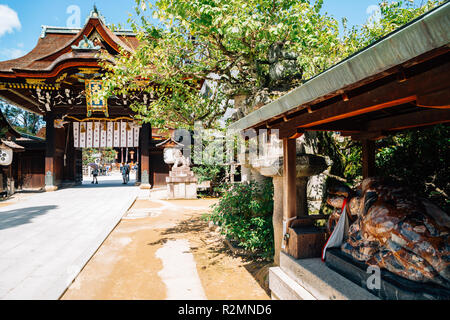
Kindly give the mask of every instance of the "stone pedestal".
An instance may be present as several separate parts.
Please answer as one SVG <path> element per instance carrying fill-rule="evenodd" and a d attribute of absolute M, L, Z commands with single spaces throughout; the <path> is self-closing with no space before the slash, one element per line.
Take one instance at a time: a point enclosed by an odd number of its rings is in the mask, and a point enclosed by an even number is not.
<path fill-rule="evenodd" d="M 297 204 L 297 216 L 308 216 L 307 193 L 307 185 L 309 177 L 320 174 L 322 172 L 327 168 L 327 164 L 325 158 L 320 156 L 309 154 L 297 153 L 296 164 L 296 182 Z"/>
<path fill-rule="evenodd" d="M 188 166 L 183 166 L 179 167 L 174 167 L 169 173 L 169 177 L 166 178 L 167 186 L 167 191 L 168 199 L 197 199 L 197 179 L 193 173 Z"/>
<path fill-rule="evenodd" d="M 247 164 L 241 164 L 241 182 L 250 182 L 251 180 L 251 166 Z"/>
<path fill-rule="evenodd" d="M 279 265 L 281 248 L 282 248 L 282 240 L 284 235 L 283 224 L 283 194 L 284 190 L 283 183 L 283 157 L 266 157 L 258 160 L 252 163 L 252 172 L 257 171 L 262 176 L 272 178 L 274 187 L 274 204 L 273 217 L 274 239 L 274 245 L 275 249 L 274 260 L 275 264 Z M 307 197 L 307 186 L 308 178 L 321 172 L 326 169 L 326 163 L 323 157 L 307 154 L 297 153 L 296 162 L 296 187 L 297 217 L 308 216 Z"/>
<path fill-rule="evenodd" d="M 260 175 L 264 177 L 271 177 L 273 181 L 274 191 L 273 201 L 274 200 L 273 214 L 274 244 L 274 263 L 279 266 L 280 260 L 280 256 L 283 234 L 283 176 L 282 157 L 275 157 L 273 158 L 264 158 L 254 163 L 254 170 L 257 170 Z"/>

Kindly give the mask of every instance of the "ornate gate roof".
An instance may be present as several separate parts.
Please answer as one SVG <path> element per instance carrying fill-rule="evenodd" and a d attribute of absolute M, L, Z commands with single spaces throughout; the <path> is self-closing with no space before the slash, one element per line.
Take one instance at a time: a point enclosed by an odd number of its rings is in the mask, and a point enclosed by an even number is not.
<path fill-rule="evenodd" d="M 99 63 L 99 55 L 102 49 L 113 56 L 124 50 L 130 52 L 137 48 L 139 42 L 134 33 L 128 30 L 113 31 L 105 24 L 104 20 L 94 8 L 82 29 L 44 26 L 36 47 L 24 56 L 19 58 L 0 62 L 0 97 L 8 102 L 38 114 L 44 114 L 50 110 L 63 114 L 81 115 L 86 113 L 85 81 L 100 77 L 103 73 Z M 128 115 L 132 111 L 127 107 L 136 97 L 121 96 L 108 99 L 108 104 L 111 108 L 112 115 Z M 150 101 L 152 97 L 138 97 L 146 101 Z"/>

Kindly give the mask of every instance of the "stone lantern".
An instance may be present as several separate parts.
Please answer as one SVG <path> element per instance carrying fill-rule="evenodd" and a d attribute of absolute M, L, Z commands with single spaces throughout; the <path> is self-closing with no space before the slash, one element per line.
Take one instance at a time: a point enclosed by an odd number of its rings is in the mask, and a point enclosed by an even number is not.
<path fill-rule="evenodd" d="M 273 181 L 274 191 L 273 225 L 274 229 L 274 244 L 275 248 L 274 261 L 278 266 L 280 262 L 280 254 L 285 230 L 283 230 L 283 156 L 270 156 L 269 152 L 269 156 L 260 158 L 253 163 L 253 167 L 263 176 L 267 177 L 271 177 Z M 328 167 L 324 157 L 311 154 L 306 154 L 301 152 L 297 152 L 296 165 L 296 170 L 297 216 L 303 217 L 308 215 L 307 198 L 307 186 L 308 178 L 324 171 Z"/>
<path fill-rule="evenodd" d="M 182 155 L 181 151 L 184 145 L 175 141 L 172 137 L 156 145 L 155 147 L 164 148 L 164 159 L 165 163 L 171 165 L 171 169 L 169 173 L 169 177 L 166 177 L 168 199 L 197 199 L 197 179 L 190 168 L 190 160 Z"/>

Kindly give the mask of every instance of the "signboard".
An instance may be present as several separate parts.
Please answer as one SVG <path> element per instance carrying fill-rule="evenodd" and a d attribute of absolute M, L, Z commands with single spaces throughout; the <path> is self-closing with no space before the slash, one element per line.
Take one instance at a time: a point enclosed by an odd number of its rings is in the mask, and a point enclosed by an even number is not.
<path fill-rule="evenodd" d="M 107 99 L 102 98 L 101 95 L 103 88 L 103 84 L 102 80 L 86 80 L 86 96 L 87 112 L 87 116 L 90 117 L 93 112 L 102 112 L 108 117 Z"/>

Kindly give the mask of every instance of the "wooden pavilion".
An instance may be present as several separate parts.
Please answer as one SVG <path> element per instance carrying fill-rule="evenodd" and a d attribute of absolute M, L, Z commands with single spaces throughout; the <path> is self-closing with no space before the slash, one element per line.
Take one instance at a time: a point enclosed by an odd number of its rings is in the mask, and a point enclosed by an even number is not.
<path fill-rule="evenodd" d="M 152 129 L 150 124 L 136 124 L 133 119 L 134 113 L 128 106 L 136 100 L 150 105 L 157 94 L 157 86 L 152 86 L 152 93 L 136 92 L 129 95 L 113 96 L 104 101 L 95 97 L 95 92 L 101 90 L 103 70 L 99 64 L 99 53 L 104 50 L 112 56 L 117 55 L 122 50 L 132 52 L 139 44 L 135 34 L 128 30 L 111 31 L 95 7 L 90 14 L 84 27 L 80 29 L 43 26 L 41 35 L 35 48 L 23 57 L 7 61 L 0 62 L 0 97 L 11 104 L 43 116 L 46 123 L 45 138 L 45 190 L 54 190 L 64 183 L 80 183 L 82 178 L 81 148 L 92 148 L 113 147 L 120 151 L 133 150 L 133 160 L 139 163 L 138 180 L 143 188 L 149 188 L 157 182 L 164 180 L 161 176 L 168 175 L 168 169 L 162 161 L 162 151 L 153 146 L 159 141 L 152 138 Z M 130 154 L 126 156 L 119 155 L 123 159 L 131 159 Z"/>
<path fill-rule="evenodd" d="M 299 212 L 296 199 L 296 139 L 307 131 L 332 131 L 362 142 L 363 150 L 363 177 L 373 176 L 375 172 L 375 140 L 406 129 L 422 127 L 450 122 L 450 3 L 447 2 L 323 72 L 277 100 L 263 107 L 232 124 L 230 129 L 235 132 L 242 132 L 249 129 L 279 130 L 279 136 L 283 143 L 283 222 L 286 227 L 283 231 L 284 256 L 298 256 L 308 248 L 297 247 L 297 242 L 285 236 L 298 219 L 307 217 L 309 212 Z"/>

